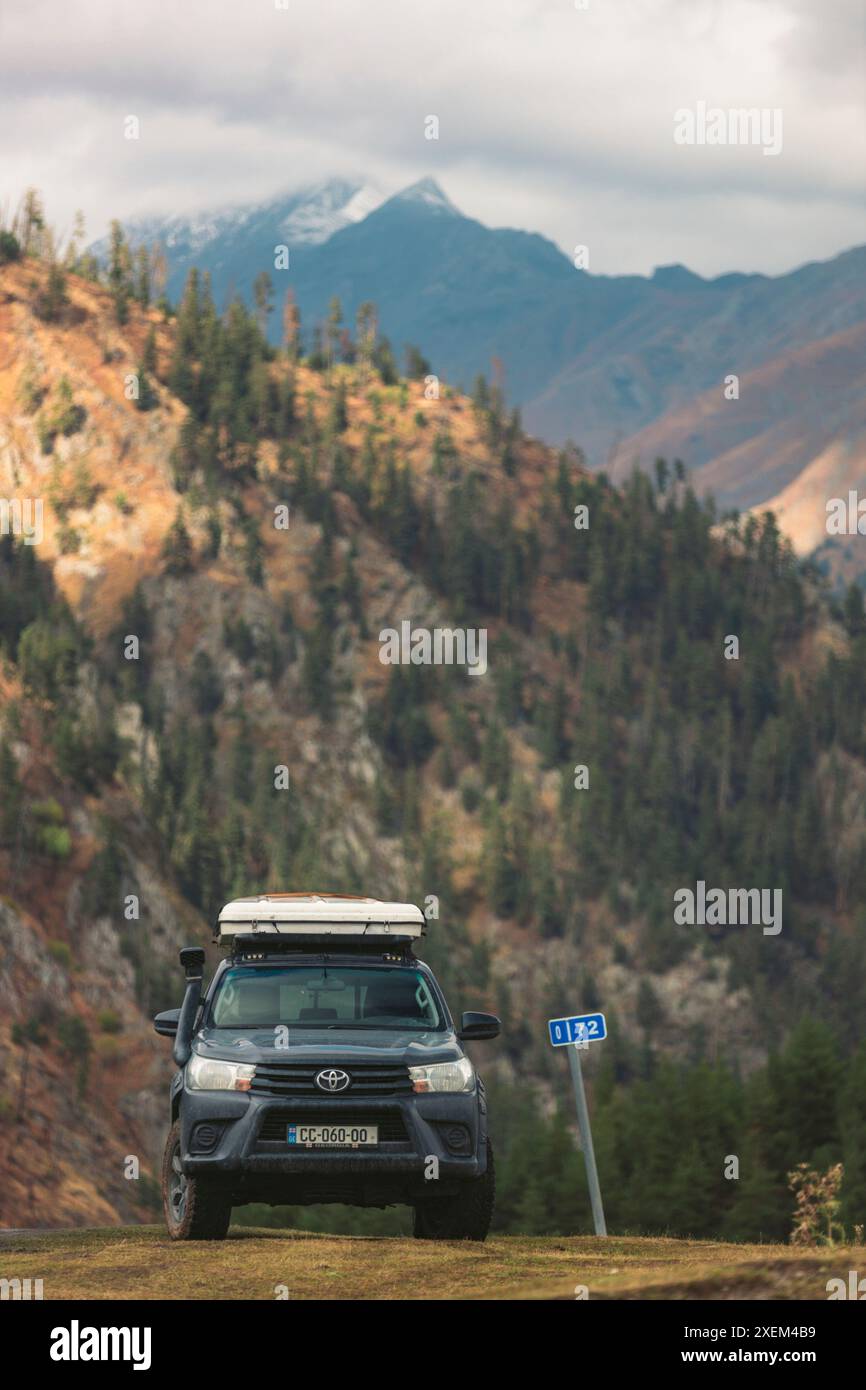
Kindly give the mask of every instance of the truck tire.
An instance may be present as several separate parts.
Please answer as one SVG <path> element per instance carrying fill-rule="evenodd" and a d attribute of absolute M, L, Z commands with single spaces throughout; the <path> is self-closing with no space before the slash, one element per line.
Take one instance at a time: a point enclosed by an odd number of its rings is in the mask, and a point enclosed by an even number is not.
<path fill-rule="evenodd" d="M 180 1166 L 180 1124 L 176 1121 L 169 1133 L 162 1163 L 162 1190 L 164 1217 L 169 1236 L 173 1240 L 220 1240 L 225 1238 L 230 1223 L 231 1205 L 224 1195 L 213 1190 L 204 1179 L 184 1176 Z"/>
<path fill-rule="evenodd" d="M 454 1197 L 426 1199 L 415 1203 L 413 1234 L 415 1238 L 437 1240 L 463 1240 L 484 1241 L 488 1233 L 493 1213 L 495 1190 L 494 1156 L 491 1142 L 487 1140 L 487 1168 L 484 1174 L 465 1183 L 463 1191 Z"/>

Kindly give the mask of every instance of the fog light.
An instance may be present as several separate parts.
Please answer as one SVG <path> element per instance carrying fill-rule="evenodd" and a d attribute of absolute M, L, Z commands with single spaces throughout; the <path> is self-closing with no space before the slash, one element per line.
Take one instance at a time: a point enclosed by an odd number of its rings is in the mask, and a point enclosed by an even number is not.
<path fill-rule="evenodd" d="M 457 1154 L 469 1153 L 471 1146 L 471 1137 L 468 1129 L 463 1124 L 452 1124 L 440 1126 L 446 1146 L 450 1152 Z"/>
<path fill-rule="evenodd" d="M 191 1151 L 201 1153 L 211 1151 L 216 1145 L 220 1136 L 220 1127 L 207 1123 L 197 1124 L 192 1134 L 191 1145 Z"/>

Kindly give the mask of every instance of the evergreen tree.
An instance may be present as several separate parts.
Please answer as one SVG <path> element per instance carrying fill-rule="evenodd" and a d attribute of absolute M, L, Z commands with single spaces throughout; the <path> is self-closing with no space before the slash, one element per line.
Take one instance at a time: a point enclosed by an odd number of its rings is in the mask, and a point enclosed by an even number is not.
<path fill-rule="evenodd" d="M 145 247 L 141 246 L 136 251 L 134 260 L 135 264 L 134 298 L 143 309 L 148 309 L 151 299 L 151 269 L 149 253 Z"/>
<path fill-rule="evenodd" d="M 133 293 L 131 269 L 131 254 L 121 225 L 116 219 L 110 223 L 109 246 L 108 282 L 112 295 L 117 322 L 121 325 L 127 323 L 129 302 Z"/>
<path fill-rule="evenodd" d="M 66 285 L 66 275 L 61 265 L 55 262 L 50 265 L 45 287 L 37 293 L 34 304 L 35 312 L 43 321 L 53 323 L 60 322 L 69 303 Z"/>
<path fill-rule="evenodd" d="M 253 283 L 253 294 L 259 330 L 263 339 L 267 336 L 268 321 L 273 308 L 273 284 L 270 276 L 267 271 L 262 271 L 257 274 Z"/>
<path fill-rule="evenodd" d="M 193 564 L 193 552 L 192 543 L 184 519 L 182 509 L 179 508 L 174 521 L 165 538 L 162 550 L 165 573 L 174 576 L 181 576 L 191 571 Z"/>

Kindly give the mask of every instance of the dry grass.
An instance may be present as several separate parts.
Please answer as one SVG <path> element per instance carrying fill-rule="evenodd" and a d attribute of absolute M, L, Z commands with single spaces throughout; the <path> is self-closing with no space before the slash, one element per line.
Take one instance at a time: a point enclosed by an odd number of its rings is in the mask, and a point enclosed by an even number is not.
<path fill-rule="evenodd" d="M 778 1245 L 746 1245 L 654 1238 L 496 1237 L 483 1244 L 422 1242 L 398 1238 L 345 1237 L 235 1227 L 225 1243 L 172 1244 L 159 1227 L 140 1227 L 7 1236 L 0 1241 L 0 1277 L 43 1278 L 45 1299 L 274 1299 L 283 1285 L 291 1299 L 573 1299 L 577 1286 L 586 1285 L 590 1299 L 827 1299 L 826 1281 L 866 1265 L 866 1248 L 856 1247 L 809 1251 Z"/>

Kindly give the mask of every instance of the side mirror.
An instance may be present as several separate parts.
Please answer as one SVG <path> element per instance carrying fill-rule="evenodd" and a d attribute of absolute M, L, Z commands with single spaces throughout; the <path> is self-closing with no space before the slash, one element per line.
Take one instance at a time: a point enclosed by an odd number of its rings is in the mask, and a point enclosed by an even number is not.
<path fill-rule="evenodd" d="M 498 1037 L 501 1030 L 501 1024 L 499 1018 L 494 1015 L 480 1012 L 471 1011 L 463 1013 L 461 1024 L 458 1034 L 459 1039 L 467 1041 L 490 1039 Z"/>
<path fill-rule="evenodd" d="M 176 1008 L 160 1013 L 154 1017 L 153 1024 L 155 1031 L 162 1036 L 175 1037 L 180 1016 L 180 1009 Z"/>

